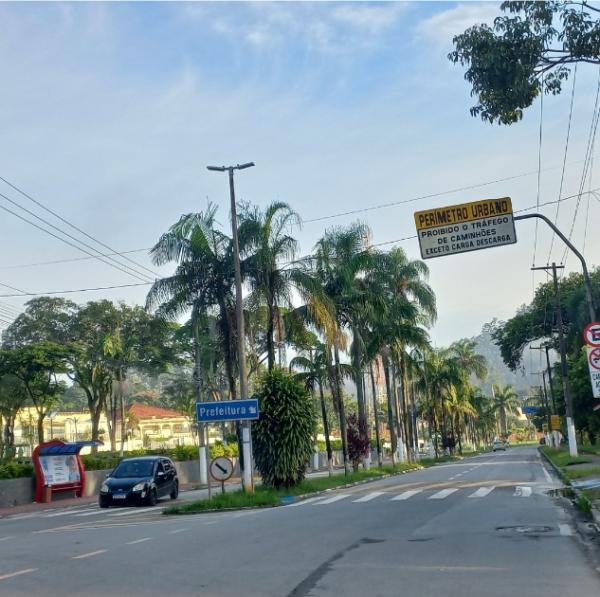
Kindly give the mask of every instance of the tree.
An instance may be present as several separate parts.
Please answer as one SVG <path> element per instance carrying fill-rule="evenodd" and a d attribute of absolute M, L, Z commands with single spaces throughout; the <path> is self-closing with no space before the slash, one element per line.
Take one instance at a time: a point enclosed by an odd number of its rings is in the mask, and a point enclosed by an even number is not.
<path fill-rule="evenodd" d="M 41 342 L 35 345 L 11 349 L 1 349 L 0 354 L 0 370 L 9 373 L 22 383 L 24 392 L 35 408 L 37 415 L 37 435 L 39 444 L 44 441 L 44 420 L 52 406 L 56 403 L 64 391 L 66 385 L 57 378 L 68 371 L 66 365 L 68 349 L 52 342 Z"/>
<path fill-rule="evenodd" d="M 273 369 L 261 378 L 257 393 L 261 416 L 253 425 L 253 443 L 255 460 L 264 484 L 277 488 L 294 486 L 303 480 L 310 457 L 313 452 L 314 414 L 313 404 L 310 395 L 300 382 L 296 381 L 292 376 L 279 369 Z"/>
<path fill-rule="evenodd" d="M 28 398 L 23 382 L 11 373 L 0 370 L 0 429 L 1 433 L 0 442 L 0 462 L 4 462 L 13 459 L 15 455 L 15 445 L 14 428 L 17 415 L 25 404 Z M 0 367 L 2 361 L 0 356 Z"/>
<path fill-rule="evenodd" d="M 531 106 L 536 97 L 543 92 L 557 94 L 561 93 L 563 82 L 569 77 L 571 65 L 579 63 L 600 64 L 600 23 L 596 15 L 600 9 L 593 7 L 586 1 L 511 1 L 502 3 L 501 10 L 505 14 L 496 18 L 492 26 L 482 24 L 474 26 L 454 38 L 455 49 L 448 56 L 449 60 L 466 67 L 465 78 L 472 86 L 471 94 L 477 96 L 479 102 L 470 109 L 471 114 L 489 122 L 509 125 L 521 119 L 525 108 Z"/>
<path fill-rule="evenodd" d="M 347 419 L 348 446 L 349 458 L 352 463 L 354 472 L 358 471 L 359 465 L 363 458 L 368 456 L 370 449 L 370 442 L 366 433 L 359 428 L 358 420 L 355 414 L 350 414 Z"/>
<path fill-rule="evenodd" d="M 500 420 L 500 425 L 502 432 L 505 437 L 508 436 L 508 415 L 515 412 L 519 406 L 518 396 L 511 386 L 507 386 L 499 387 L 493 386 L 493 402 L 495 411 L 498 413 Z"/>

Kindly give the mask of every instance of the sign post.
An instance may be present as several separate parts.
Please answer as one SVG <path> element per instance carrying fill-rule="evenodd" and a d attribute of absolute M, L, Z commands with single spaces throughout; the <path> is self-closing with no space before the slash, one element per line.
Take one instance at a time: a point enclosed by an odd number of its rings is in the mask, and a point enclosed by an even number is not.
<path fill-rule="evenodd" d="M 517 243 L 511 199 L 507 197 L 498 199 L 484 200 L 415 212 L 414 216 L 422 258 L 425 259 L 455 254 L 510 244 Z"/>

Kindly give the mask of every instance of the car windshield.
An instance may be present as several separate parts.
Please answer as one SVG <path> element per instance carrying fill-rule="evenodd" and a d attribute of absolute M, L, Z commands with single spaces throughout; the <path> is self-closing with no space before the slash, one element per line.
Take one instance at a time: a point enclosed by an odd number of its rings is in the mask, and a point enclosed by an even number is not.
<path fill-rule="evenodd" d="M 112 477 L 117 478 L 138 478 L 151 476 L 153 472 L 154 461 L 148 460 L 128 460 L 120 463 L 113 472 Z"/>

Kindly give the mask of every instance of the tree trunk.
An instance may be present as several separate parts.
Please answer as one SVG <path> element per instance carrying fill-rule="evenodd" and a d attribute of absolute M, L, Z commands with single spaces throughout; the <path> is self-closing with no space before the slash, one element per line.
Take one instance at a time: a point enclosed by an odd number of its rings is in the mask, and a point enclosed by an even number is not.
<path fill-rule="evenodd" d="M 121 371 L 118 382 L 119 386 L 120 409 L 121 427 L 120 450 L 120 455 L 122 459 L 124 452 L 124 448 L 126 436 L 125 406 L 124 403 L 124 395 L 125 373 Z"/>
<path fill-rule="evenodd" d="M 275 315 L 273 303 L 270 297 L 267 297 L 267 332 L 266 337 L 268 364 L 268 371 L 272 371 L 274 367 L 275 363 L 274 331 L 274 319 Z"/>
<path fill-rule="evenodd" d="M 329 424 L 327 415 L 324 395 L 323 388 L 320 379 L 318 383 L 322 416 L 326 447 L 328 464 L 328 469 L 330 477 L 333 473 L 333 457 L 332 452 L 331 441 L 329 435 Z"/>
<path fill-rule="evenodd" d="M 396 381 L 397 379 L 397 374 L 396 367 L 393 361 L 390 359 L 391 375 L 391 383 L 396 416 L 395 421 L 396 426 L 397 442 L 400 446 L 401 458 L 405 456 L 404 452 L 405 436 L 403 430 L 403 425 L 404 413 L 400 406 L 399 393 Z"/>
<path fill-rule="evenodd" d="M 361 339 L 356 327 L 352 327 L 353 336 L 352 355 L 353 363 L 357 396 L 358 416 L 358 421 L 359 431 L 369 436 L 368 429 L 368 425 L 366 413 L 366 405 L 363 382 L 362 360 Z"/>
<path fill-rule="evenodd" d="M 397 442 L 394 421 L 394 410 L 392 396 L 392 392 L 390 380 L 389 359 L 385 356 L 382 357 L 386 388 L 388 415 L 388 427 L 390 435 L 392 458 L 392 463 L 395 467 L 397 452 Z"/>
<path fill-rule="evenodd" d="M 2 432 L 2 450 L 0 453 L 0 460 L 7 461 L 14 459 L 15 455 L 14 440 L 14 430 L 15 416 L 8 415 L 4 417 L 4 426 Z"/>
<path fill-rule="evenodd" d="M 344 468 L 345 474 L 348 474 L 349 470 L 347 443 L 347 429 L 345 408 L 341 389 L 339 352 L 336 346 L 334 349 L 334 356 L 335 358 L 332 370 L 332 381 L 331 388 L 335 387 L 335 398 L 337 402 L 337 407 L 339 416 Z"/>
<path fill-rule="evenodd" d="M 38 410 L 37 413 L 38 414 L 37 421 L 37 426 L 38 444 L 44 443 L 44 427 L 43 425 L 46 414 L 43 410 Z"/>
<path fill-rule="evenodd" d="M 376 447 L 378 462 L 378 466 L 382 468 L 383 462 L 383 457 L 381 447 L 378 406 L 376 385 L 372 361 L 369 364 L 370 375 L 372 388 L 372 396 L 374 416 L 375 426 L 376 443 Z"/>

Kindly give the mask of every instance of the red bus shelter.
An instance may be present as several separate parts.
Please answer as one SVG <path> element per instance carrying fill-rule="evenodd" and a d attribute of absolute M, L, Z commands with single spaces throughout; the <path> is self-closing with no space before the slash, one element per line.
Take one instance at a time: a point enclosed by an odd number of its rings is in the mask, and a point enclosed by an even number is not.
<path fill-rule="evenodd" d="M 52 440 L 38 445 L 34 450 L 32 456 L 36 479 L 35 494 L 34 498 L 36 502 L 50 502 L 54 492 L 61 492 L 74 491 L 77 497 L 82 497 L 85 486 L 85 468 L 80 456 L 80 451 L 83 447 L 103 445 L 102 441 L 84 441 L 67 443 L 60 440 Z"/>

